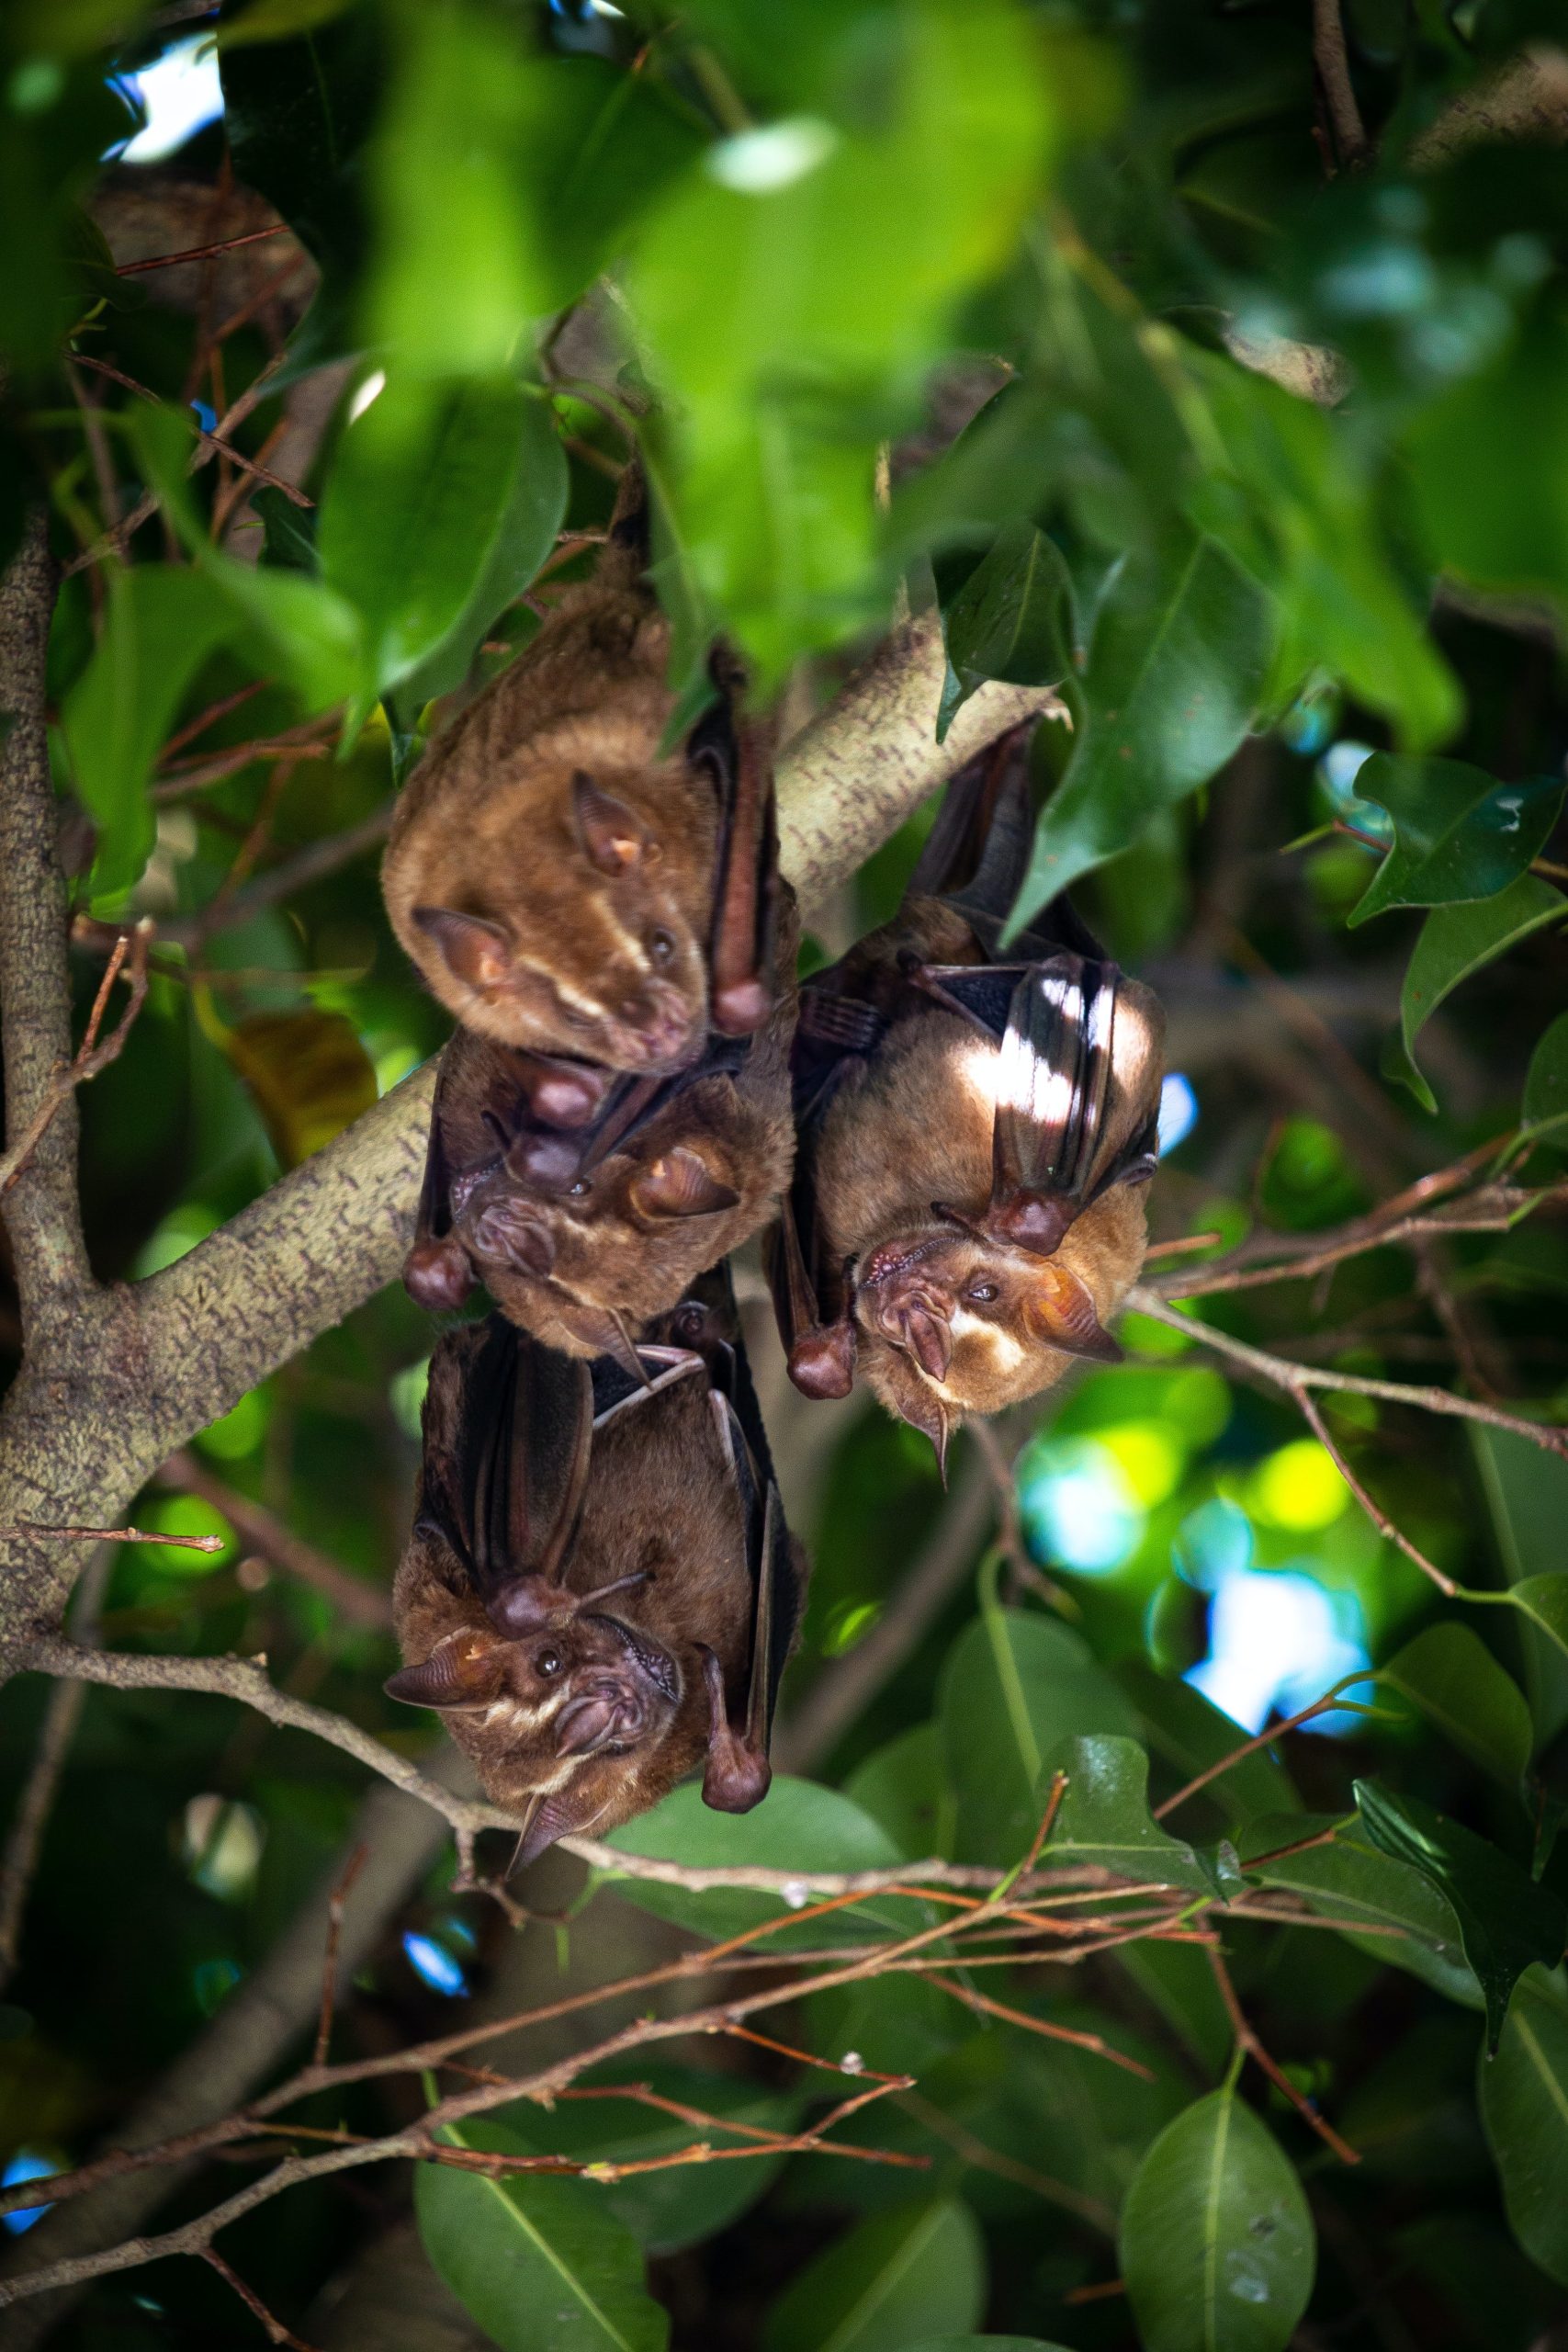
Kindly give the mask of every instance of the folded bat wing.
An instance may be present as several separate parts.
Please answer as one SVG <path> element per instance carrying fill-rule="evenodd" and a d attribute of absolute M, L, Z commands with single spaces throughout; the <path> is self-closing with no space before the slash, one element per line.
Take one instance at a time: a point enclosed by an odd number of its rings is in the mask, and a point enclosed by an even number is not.
<path fill-rule="evenodd" d="M 586 1496 L 593 1420 L 590 1367 L 545 1348 L 498 1314 L 491 1314 L 465 1363 L 451 1480 L 445 1499 L 446 1529 L 488 1608 L 520 1577 L 536 1577 L 553 1586 L 561 1583 L 574 1544 Z"/>

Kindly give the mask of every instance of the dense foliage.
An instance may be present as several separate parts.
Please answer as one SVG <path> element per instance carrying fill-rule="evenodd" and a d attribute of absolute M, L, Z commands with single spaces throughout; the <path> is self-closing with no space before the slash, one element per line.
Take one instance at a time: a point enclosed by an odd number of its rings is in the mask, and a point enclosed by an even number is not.
<path fill-rule="evenodd" d="M 1151 1310 L 1123 1318 L 1129 1359 L 1028 1420 L 996 1544 L 952 1533 L 986 1464 L 964 1438 L 945 1505 L 924 1445 L 874 1413 L 806 1408 L 766 1370 L 784 1482 L 816 1566 L 795 1706 L 846 1676 L 934 1545 L 961 1553 L 936 1614 L 800 1777 L 739 1823 L 678 1798 L 619 1836 L 628 1852 L 813 1874 L 931 1860 L 1011 1871 L 1050 1806 L 1049 1864 L 1107 1873 L 1147 1930 L 1061 1969 L 937 1950 L 951 1975 L 881 1974 L 761 2018 L 781 2050 L 710 2037 L 597 2069 L 675 2105 L 518 2102 L 457 2129 L 463 2146 L 612 2165 L 687 2150 L 717 2118 L 795 2136 L 852 2089 L 796 2062 L 916 2077 L 839 2133 L 895 2164 L 799 2151 L 601 2179 L 423 2163 L 314 2179 L 224 2233 L 224 2256 L 310 2343 L 871 2352 L 975 2341 L 1180 2352 L 1556 2346 L 1568 2271 L 1567 1459 L 1520 1432 L 1371 1394 L 1411 1380 L 1544 1428 L 1568 1401 L 1562 630 L 1568 613 L 1568 63 L 1552 0 L 1343 0 L 1349 78 L 1336 73 L 1334 0 L 255 0 L 209 15 L 105 0 L 17 0 L 0 39 L 5 548 L 41 500 L 62 568 L 49 680 L 83 1019 L 121 925 L 153 917 L 151 993 L 120 1056 L 84 1091 L 84 1195 L 95 1265 L 130 1279 L 166 1265 L 336 1134 L 442 1040 L 380 914 L 373 850 L 422 737 L 525 640 L 553 585 L 591 561 L 631 431 L 647 452 L 682 685 L 721 627 L 797 723 L 902 612 L 942 608 L 951 714 L 982 680 L 1062 685 L 1073 724 L 1045 726 L 1030 908 L 1070 882 L 1116 953 L 1160 986 L 1196 1118 L 1154 1188 L 1156 1237 L 1210 1238 L 1157 1273 L 1217 1347 Z M 0 2154 L 8 2182 L 79 2162 L 233 2004 L 324 1872 L 341 1873 L 367 1778 L 346 1754 L 206 1696 L 95 1689 L 69 1745 L 0 2024 Z M 248 1497 L 378 1595 L 404 1536 L 430 1325 L 389 1289 L 208 1429 L 134 1512 L 141 1528 L 222 1534 L 217 1554 L 124 1545 L 76 1631 L 118 1650 L 266 1653 L 274 1681 L 417 1755 L 431 1736 L 380 1696 L 390 1637 L 209 1499 Z M 553 2001 L 782 1917 L 773 1953 L 915 1936 L 943 1915 L 929 1890 L 793 1921 L 805 1896 L 624 1882 L 584 1901 L 581 1867 L 556 1856 L 517 1886 L 527 1921 L 452 1886 L 449 1849 L 386 1921 L 333 2026 L 342 2057 Z M 98 2278 L 58 2325 L 79 2352 L 237 2340 L 254 2325 L 209 2268 L 176 2261 Z M 166 162 L 113 164 L 135 75 L 180 42 L 217 40 L 224 111 Z M 363 2081 L 297 2109 L 302 2132 L 385 2134 L 420 2112 L 419 2076 Z M 813 923 L 817 956 L 887 914 L 915 855 L 920 816 Z M 13 1684 L 0 1741 L 7 1809 L 23 1800 L 51 1690 Z M 1350 1702 L 1173 1798 L 1262 1725 L 1338 1687 Z M 377 2295 L 408 2256 L 410 2205 L 449 2301 Z M 1242 1249 L 1280 1279 L 1203 1295 L 1213 1252 Z M 177 2188 L 177 2217 L 230 2193 L 208 2173 Z M 557 2019 L 526 2063 L 580 2047 Z"/>

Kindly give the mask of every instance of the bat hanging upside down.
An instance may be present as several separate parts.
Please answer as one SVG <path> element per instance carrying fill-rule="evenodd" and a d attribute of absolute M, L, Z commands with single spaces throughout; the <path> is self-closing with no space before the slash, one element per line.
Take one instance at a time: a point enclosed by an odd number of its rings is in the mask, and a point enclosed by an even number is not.
<path fill-rule="evenodd" d="M 809 1396 L 846 1395 L 858 1368 L 886 1408 L 929 1435 L 943 1461 L 951 1430 L 968 1413 L 990 1413 L 1052 1385 L 1077 1357 L 1115 1362 L 1121 1353 L 1104 1326 L 1139 1273 L 1147 1238 L 1142 1188 L 1156 1169 L 1164 1021 L 1156 998 L 1110 963 L 1065 899 L 1057 899 L 1002 956 L 998 942 L 1026 868 L 1032 825 L 1027 777 L 1029 727 L 1010 731 L 953 780 L 898 915 L 803 986 L 794 1058 L 798 1151 L 794 1188 L 772 1253 L 771 1276 L 793 1380 Z"/>
<path fill-rule="evenodd" d="M 386 896 L 400 937 L 462 1023 L 443 1056 L 408 1287 L 431 1310 L 455 1309 L 481 1278 L 502 1311 L 553 1348 L 587 1355 L 608 1351 L 635 1372 L 634 1334 L 772 1216 L 794 1160 L 787 1050 L 795 1017 L 793 899 L 779 878 L 771 774 L 761 733 L 738 711 L 739 673 L 721 653 L 712 671 L 717 696 L 676 756 L 660 761 L 657 746 L 673 705 L 663 677 L 669 635 L 638 570 L 641 516 L 635 474 L 598 579 L 554 612 L 526 652 L 434 748 L 410 783 L 386 864 Z M 423 903 L 437 890 L 460 905 Z"/>
<path fill-rule="evenodd" d="M 766 1756 L 778 1685 L 801 1618 L 807 1564 L 786 1530 L 727 1276 L 720 1271 L 657 1326 L 636 1381 L 607 1358 L 590 1363 L 552 1353 L 498 1315 L 446 1333 L 434 1352 L 425 1411 L 423 1463 L 412 1534 L 394 1584 L 394 1618 L 406 1665 L 386 1686 L 393 1697 L 440 1710 L 492 1801 L 519 1815 L 525 1863 L 564 1835 L 600 1835 L 650 1807 L 700 1764 L 705 1802 L 723 1811 L 746 1812 L 766 1793 L 772 1773 Z"/>

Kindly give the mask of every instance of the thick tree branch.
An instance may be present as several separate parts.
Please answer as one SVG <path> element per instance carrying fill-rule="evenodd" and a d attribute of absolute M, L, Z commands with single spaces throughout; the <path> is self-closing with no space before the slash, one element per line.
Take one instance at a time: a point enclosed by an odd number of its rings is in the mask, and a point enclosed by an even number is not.
<path fill-rule="evenodd" d="M 73 1059 L 64 878 L 60 865 L 45 716 L 46 656 L 55 589 L 45 515 L 40 510 L 30 516 L 19 551 L 0 583 L 0 714 L 8 723 L 0 753 L 0 1015 L 4 1019 L 6 1136 L 14 1147 L 28 1135 L 52 1100 L 55 1104 L 6 1198 L 4 1214 L 12 1243 L 23 1321 L 29 1345 L 37 1344 L 88 1288 L 90 1277 L 76 1193 L 77 1118 L 72 1091 L 57 1096 L 56 1079 Z"/>

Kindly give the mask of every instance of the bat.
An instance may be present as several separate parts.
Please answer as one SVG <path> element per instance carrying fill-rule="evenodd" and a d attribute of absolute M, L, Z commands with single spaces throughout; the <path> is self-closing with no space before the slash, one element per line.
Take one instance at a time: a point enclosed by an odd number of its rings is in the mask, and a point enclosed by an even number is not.
<path fill-rule="evenodd" d="M 1026 726 L 1005 734 L 953 780 L 897 916 L 803 985 L 793 1062 L 798 1148 L 793 1189 L 770 1253 L 770 1274 L 792 1379 L 809 1396 L 844 1396 L 858 1370 L 886 1408 L 931 1437 L 942 1464 L 951 1430 L 967 1413 L 991 1413 L 1052 1385 L 1077 1357 L 1113 1363 L 1121 1353 L 1104 1325 L 1138 1275 L 1147 1238 L 1142 1188 L 1156 1170 L 1164 1022 L 1156 998 L 1110 962 L 1064 897 L 1055 900 L 1003 956 L 998 937 L 1024 875 L 1032 830 Z"/>
<path fill-rule="evenodd" d="M 801 1618 L 808 1566 L 786 1527 L 726 1272 L 701 1281 L 642 1348 L 639 1379 L 611 1360 L 564 1357 L 498 1315 L 446 1332 L 433 1356 L 414 1527 L 393 1588 L 394 1618 L 405 1665 L 385 1686 L 395 1699 L 439 1710 L 493 1802 L 519 1817 L 523 1863 L 565 1835 L 601 1835 L 651 1806 L 700 1766 L 705 1802 L 719 1810 L 747 1812 L 768 1792 L 768 1747 L 780 1682 Z"/>
<path fill-rule="evenodd" d="M 600 1082 L 580 1068 L 666 1075 L 698 1058 L 708 1034 L 750 1035 L 769 1010 L 760 942 L 766 930 L 764 749 L 757 728 L 737 717 L 739 671 L 722 651 L 712 667 L 717 698 L 672 750 L 664 747 L 676 703 L 667 681 L 671 633 L 646 578 L 648 525 L 646 486 L 636 464 L 627 467 L 596 577 L 568 591 L 523 652 L 428 750 L 400 797 L 383 865 L 383 890 L 392 928 L 435 997 L 468 1029 L 545 1063 L 532 1076 L 547 1103 L 585 1113 Z"/>
<path fill-rule="evenodd" d="M 475 1279 L 484 1282 L 498 1307 L 547 1346 L 572 1355 L 613 1354 L 636 1375 L 635 1333 L 678 1304 L 697 1277 L 772 1219 L 794 1163 L 788 1048 L 795 1017 L 793 910 L 785 894 L 783 979 L 767 1022 L 749 1040 L 710 1035 L 702 1057 L 689 1069 L 665 1080 L 613 1076 L 587 1122 L 564 1127 L 540 1118 L 513 1051 L 459 1029 L 442 1056 L 415 1241 L 404 1269 L 408 1287 L 422 1303 L 440 1309 L 459 1306 Z"/>

